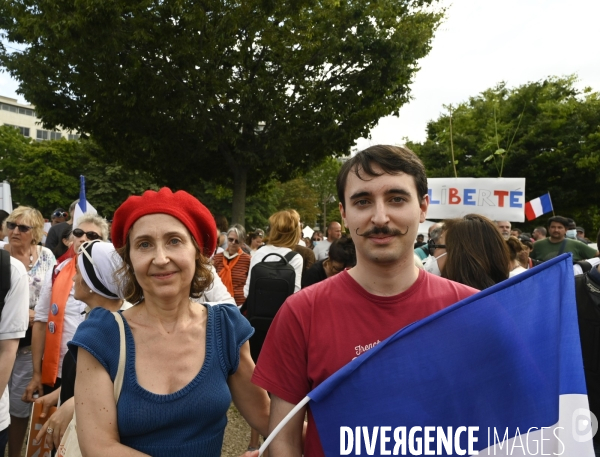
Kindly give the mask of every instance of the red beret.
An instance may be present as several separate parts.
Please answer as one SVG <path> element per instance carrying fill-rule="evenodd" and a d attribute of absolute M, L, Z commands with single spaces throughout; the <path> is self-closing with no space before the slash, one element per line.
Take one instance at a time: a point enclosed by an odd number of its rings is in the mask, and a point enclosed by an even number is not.
<path fill-rule="evenodd" d="M 178 191 L 174 193 L 167 187 L 163 187 L 160 191 L 146 190 L 142 196 L 131 196 L 115 211 L 111 231 L 112 242 L 116 249 L 124 246 L 130 229 L 137 220 L 146 215 L 163 213 L 175 217 L 186 226 L 199 246 L 204 255 L 211 256 L 216 249 L 217 237 L 215 220 L 209 210 L 197 199 L 185 191 Z"/>

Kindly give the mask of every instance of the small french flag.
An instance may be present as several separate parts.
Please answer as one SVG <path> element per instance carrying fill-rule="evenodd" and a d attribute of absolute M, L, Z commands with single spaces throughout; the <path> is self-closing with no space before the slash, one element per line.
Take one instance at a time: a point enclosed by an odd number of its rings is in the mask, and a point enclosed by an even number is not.
<path fill-rule="evenodd" d="M 74 225 L 73 226 L 75 229 L 77 226 L 77 220 L 86 213 L 91 214 L 97 214 L 97 210 L 89 203 L 86 198 L 85 185 L 85 177 L 82 175 L 80 175 L 80 188 L 79 201 L 75 209 L 73 216 Z"/>
<path fill-rule="evenodd" d="M 552 201 L 549 193 L 541 196 L 526 203 L 525 206 L 525 214 L 528 221 L 534 220 L 535 219 L 546 213 L 553 211 Z"/>

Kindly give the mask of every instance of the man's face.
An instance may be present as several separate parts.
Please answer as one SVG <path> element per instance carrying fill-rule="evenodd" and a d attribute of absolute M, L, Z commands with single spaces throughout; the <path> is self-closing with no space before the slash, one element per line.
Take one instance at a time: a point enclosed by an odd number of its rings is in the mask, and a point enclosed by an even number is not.
<path fill-rule="evenodd" d="M 374 165 L 374 173 L 383 173 L 376 177 L 368 177 L 366 181 L 359 179 L 355 173 L 349 173 L 345 189 L 345 210 L 340 203 L 340 210 L 346 226 L 350 232 L 356 248 L 357 263 L 363 262 L 377 264 L 394 264 L 403 261 L 413 263 L 413 246 L 419 223 L 424 222 L 429 201 L 427 195 L 421 201 L 417 194 L 414 178 L 408 174 L 402 173 L 391 175 L 383 172 L 378 166 Z"/>
<path fill-rule="evenodd" d="M 510 237 L 511 231 L 511 223 L 508 221 L 497 221 L 496 223 L 499 231 L 505 240 L 506 240 Z"/>
<path fill-rule="evenodd" d="M 536 241 L 542 239 L 543 237 L 543 236 L 538 230 L 534 230 L 532 234 L 532 236 Z"/>
<path fill-rule="evenodd" d="M 341 224 L 340 224 L 336 222 L 332 222 L 328 230 L 328 241 L 332 242 L 340 238 L 342 233 L 341 230 Z"/>
<path fill-rule="evenodd" d="M 585 236 L 585 232 L 581 231 L 582 230 L 577 230 L 577 237 L 584 238 Z"/>
<path fill-rule="evenodd" d="M 565 238 L 566 234 L 566 230 L 567 230 L 565 226 L 557 222 L 552 222 L 549 227 L 548 230 L 552 242 L 560 242 Z"/>

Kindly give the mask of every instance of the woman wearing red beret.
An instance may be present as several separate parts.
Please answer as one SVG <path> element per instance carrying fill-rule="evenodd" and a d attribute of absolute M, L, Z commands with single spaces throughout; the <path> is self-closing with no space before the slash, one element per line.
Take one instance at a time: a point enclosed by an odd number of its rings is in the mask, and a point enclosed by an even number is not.
<path fill-rule="evenodd" d="M 115 406 L 113 385 L 119 362 L 120 335 L 117 323 L 109 312 L 101 308 L 94 309 L 85 323 L 81 324 L 69 348 L 78 355 L 75 394 L 78 438 L 83 455 L 154 456 L 220 456 L 227 411 L 232 399 L 246 420 L 264 435 L 268 433 L 269 401 L 266 392 L 249 382 L 254 366 L 250 354 L 248 340 L 254 331 L 235 306 L 230 304 L 211 306 L 196 303 L 189 298 L 198 296 L 213 283 L 212 273 L 208 261 L 216 246 L 216 227 L 212 215 L 198 200 L 183 191 L 175 192 L 163 187 L 159 192 L 147 191 L 140 197 L 130 197 L 115 213 L 112 228 L 112 240 L 125 266 L 115 274 L 120 278 L 123 298 L 137 305 L 122 312 L 125 330 L 126 361 L 120 397 Z"/>

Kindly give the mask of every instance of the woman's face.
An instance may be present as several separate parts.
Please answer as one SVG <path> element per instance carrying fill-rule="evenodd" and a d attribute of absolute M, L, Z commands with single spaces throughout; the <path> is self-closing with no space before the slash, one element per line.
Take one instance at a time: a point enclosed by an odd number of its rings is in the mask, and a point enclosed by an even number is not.
<path fill-rule="evenodd" d="M 77 237 L 72 233 L 73 241 L 73 246 L 76 253 L 78 252 L 81 245 L 85 242 L 90 240 L 85 233 L 89 232 L 93 232 L 97 234 L 101 240 L 101 235 L 102 231 L 97 225 L 89 222 L 85 222 L 78 225 L 76 229 L 80 229 L 84 232 L 81 237 Z"/>
<path fill-rule="evenodd" d="M 314 235 L 312 238 L 313 243 L 315 241 L 322 241 L 323 237 L 320 235 Z"/>
<path fill-rule="evenodd" d="M 190 287 L 196 271 L 196 260 L 200 255 L 195 247 L 190 233 L 183 223 L 174 217 L 166 214 L 150 214 L 142 217 L 135 222 L 128 236 L 129 244 L 129 255 L 132 269 L 146 299 L 153 298 L 163 300 L 180 300 L 189 297 Z"/>
<path fill-rule="evenodd" d="M 74 298 L 89 304 L 88 301 L 91 295 L 89 286 L 85 282 L 80 272 L 79 267 L 75 259 L 74 258 L 76 269 L 76 273 L 73 278 L 74 284 Z M 78 255 L 84 255 L 83 253 Z"/>
<path fill-rule="evenodd" d="M 263 237 L 259 236 L 256 236 L 251 242 L 251 249 L 254 250 L 258 249 L 259 247 L 263 245 Z"/>
<path fill-rule="evenodd" d="M 26 246 L 30 246 L 34 243 L 33 236 L 33 227 L 26 231 L 21 231 L 18 226 L 23 225 L 31 227 L 31 224 L 26 223 L 22 217 L 20 217 L 13 222 L 17 225 L 14 229 L 8 228 L 9 245 L 10 244 L 16 247 Z"/>
<path fill-rule="evenodd" d="M 240 247 L 240 244 L 238 236 L 236 232 L 237 231 L 231 230 L 227 235 L 227 249 L 229 254 L 232 255 L 238 252 Z"/>

